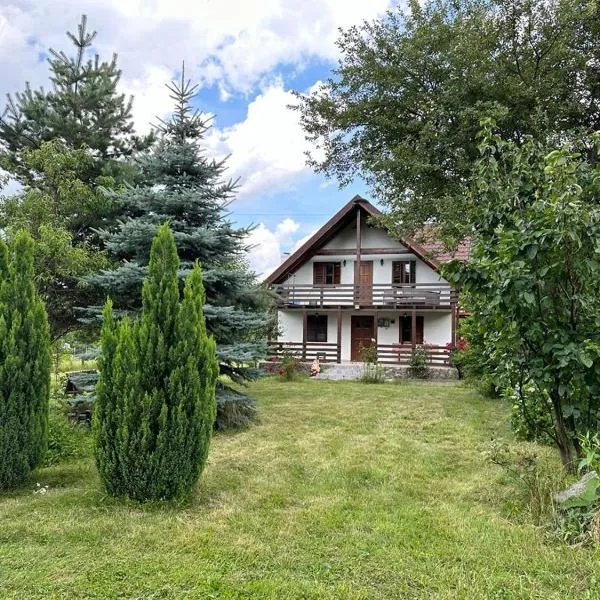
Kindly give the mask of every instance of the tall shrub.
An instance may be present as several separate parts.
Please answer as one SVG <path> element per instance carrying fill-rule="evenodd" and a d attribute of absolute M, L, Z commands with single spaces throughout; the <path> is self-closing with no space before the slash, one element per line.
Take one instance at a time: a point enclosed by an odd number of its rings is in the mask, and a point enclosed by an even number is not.
<path fill-rule="evenodd" d="M 31 469 L 36 467 L 44 454 L 47 438 L 51 359 L 48 321 L 43 303 L 38 297 L 34 283 L 33 263 L 34 243 L 27 233 L 21 232 L 16 235 L 10 251 L 0 238 L 0 490 L 8 489 L 25 482 Z"/>
<path fill-rule="evenodd" d="M 218 367 L 214 340 L 207 335 L 203 310 L 205 296 L 200 267 L 197 263 L 187 277 L 181 302 L 178 281 L 179 261 L 173 235 L 167 224 L 163 225 L 153 240 L 147 277 L 142 286 L 143 307 L 141 315 L 132 321 L 128 317 L 117 325 L 110 300 L 105 304 L 102 334 L 102 349 L 94 419 L 96 461 L 104 486 L 112 495 L 124 495 L 139 501 L 179 498 L 186 496 L 195 484 L 205 464 L 216 411 L 215 390 Z"/>

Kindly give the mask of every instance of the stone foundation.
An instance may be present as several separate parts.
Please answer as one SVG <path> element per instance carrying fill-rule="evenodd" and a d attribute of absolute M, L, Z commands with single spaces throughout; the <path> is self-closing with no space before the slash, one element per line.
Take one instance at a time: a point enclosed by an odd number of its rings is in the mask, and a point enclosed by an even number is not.
<path fill-rule="evenodd" d="M 362 363 L 321 363 L 321 372 L 318 379 L 347 380 L 353 380 L 360 379 L 364 371 L 364 367 Z M 427 380 L 433 381 L 458 380 L 458 372 L 455 368 L 447 367 L 431 366 Z M 384 376 L 386 381 L 392 381 L 402 379 L 411 379 L 409 367 L 400 365 L 379 365 L 383 368 Z"/>

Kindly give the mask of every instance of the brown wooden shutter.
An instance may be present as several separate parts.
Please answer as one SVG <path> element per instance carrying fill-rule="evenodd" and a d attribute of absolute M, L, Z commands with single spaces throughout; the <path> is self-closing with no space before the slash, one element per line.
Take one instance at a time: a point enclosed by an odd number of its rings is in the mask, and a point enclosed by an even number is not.
<path fill-rule="evenodd" d="M 392 284 L 401 284 L 402 280 L 403 262 L 393 261 L 392 264 Z"/>
<path fill-rule="evenodd" d="M 416 283 L 416 261 L 410 261 L 410 282 L 408 282 L 412 284 Z"/>
<path fill-rule="evenodd" d="M 315 262 L 317 263 L 313 263 L 313 285 L 325 285 L 325 263 L 321 263 Z"/>
<path fill-rule="evenodd" d="M 333 283 L 336 284 L 340 284 L 341 282 L 341 263 L 334 263 L 334 279 Z"/>

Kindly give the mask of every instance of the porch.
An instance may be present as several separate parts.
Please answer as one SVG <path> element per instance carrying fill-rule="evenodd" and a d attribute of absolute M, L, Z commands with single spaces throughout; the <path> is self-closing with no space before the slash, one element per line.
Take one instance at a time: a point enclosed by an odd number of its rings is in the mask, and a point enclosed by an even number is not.
<path fill-rule="evenodd" d="M 416 311 L 342 310 L 332 310 L 280 311 L 278 320 L 280 329 L 278 339 L 269 341 L 269 352 L 273 356 L 288 352 L 303 361 L 311 361 L 318 357 L 321 362 L 350 363 L 363 362 L 364 348 L 374 348 L 378 363 L 393 365 L 409 365 L 414 347 L 418 345 L 426 348 L 429 366 L 448 366 L 455 337 L 456 311 Z"/>

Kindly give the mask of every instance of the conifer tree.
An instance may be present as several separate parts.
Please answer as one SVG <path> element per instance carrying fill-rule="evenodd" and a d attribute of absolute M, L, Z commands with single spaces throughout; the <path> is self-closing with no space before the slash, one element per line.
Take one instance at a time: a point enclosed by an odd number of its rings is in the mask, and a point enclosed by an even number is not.
<path fill-rule="evenodd" d="M 141 315 L 131 321 L 128 316 L 119 324 L 115 323 L 111 301 L 105 305 L 100 364 L 100 372 L 94 416 L 96 460 L 101 478 L 108 492 L 115 495 L 124 495 L 139 501 L 180 498 L 189 494 L 203 469 L 207 456 L 216 411 L 215 387 L 218 370 L 215 341 L 207 335 L 203 311 L 205 298 L 200 266 L 196 263 L 186 278 L 182 302 L 179 301 L 179 261 L 173 235 L 166 223 L 160 228 L 152 243 L 147 277 L 143 282 Z"/>
<path fill-rule="evenodd" d="M 132 98 L 127 98 L 116 90 L 122 73 L 117 67 L 117 54 L 109 61 L 101 61 L 97 54 L 92 58 L 90 54 L 97 32 L 87 30 L 87 17 L 83 15 L 76 33 L 66 32 L 76 52 L 70 57 L 62 50 L 50 49 L 48 61 L 50 67 L 52 88 L 32 90 L 28 83 L 23 91 L 8 97 L 8 103 L 0 119 L 0 166 L 25 184 L 34 182 L 37 174 L 35 169 L 23 159 L 23 152 L 39 149 L 44 141 L 60 140 L 69 149 L 77 150 L 85 147 L 94 159 L 87 173 L 87 181 L 91 182 L 101 175 L 123 175 L 125 164 L 118 159 L 146 146 L 152 139 L 142 139 L 135 135 L 131 116 Z"/>
<path fill-rule="evenodd" d="M 33 272 L 33 241 L 27 233 L 22 232 L 15 237 L 10 251 L 0 238 L 0 490 L 8 489 L 25 482 L 31 469 L 36 467 L 43 455 L 46 445 L 51 359 L 48 323 L 44 307 L 35 290 Z"/>
<path fill-rule="evenodd" d="M 167 86 L 176 105 L 172 117 L 161 124 L 159 140 L 153 151 L 140 162 L 144 184 L 128 190 L 115 199 L 123 216 L 117 228 L 100 231 L 108 251 L 122 263 L 116 270 L 102 272 L 86 280 L 93 295 L 98 287 L 112 298 L 116 310 L 138 311 L 142 303 L 139 291 L 147 269 L 151 240 L 160 224 L 169 220 L 181 260 L 180 285 L 197 260 L 202 263 L 207 300 L 204 310 L 208 330 L 217 340 L 220 373 L 241 384 L 253 377 L 255 372 L 247 365 L 265 356 L 264 332 L 268 324 L 265 293 L 256 284 L 254 276 L 245 265 L 247 228 L 236 228 L 228 219 L 228 205 L 232 201 L 236 187 L 235 182 L 222 180 L 226 164 L 207 158 L 201 144 L 208 128 L 207 122 L 191 106 L 197 87 L 190 84 L 182 71 L 181 82 Z M 245 395 L 223 384 L 221 379 L 217 392 L 218 425 L 242 424 L 254 416 L 254 402 Z M 99 312 L 98 308 L 91 307 L 90 313 Z M 226 415 L 234 415 L 232 424 Z"/>

